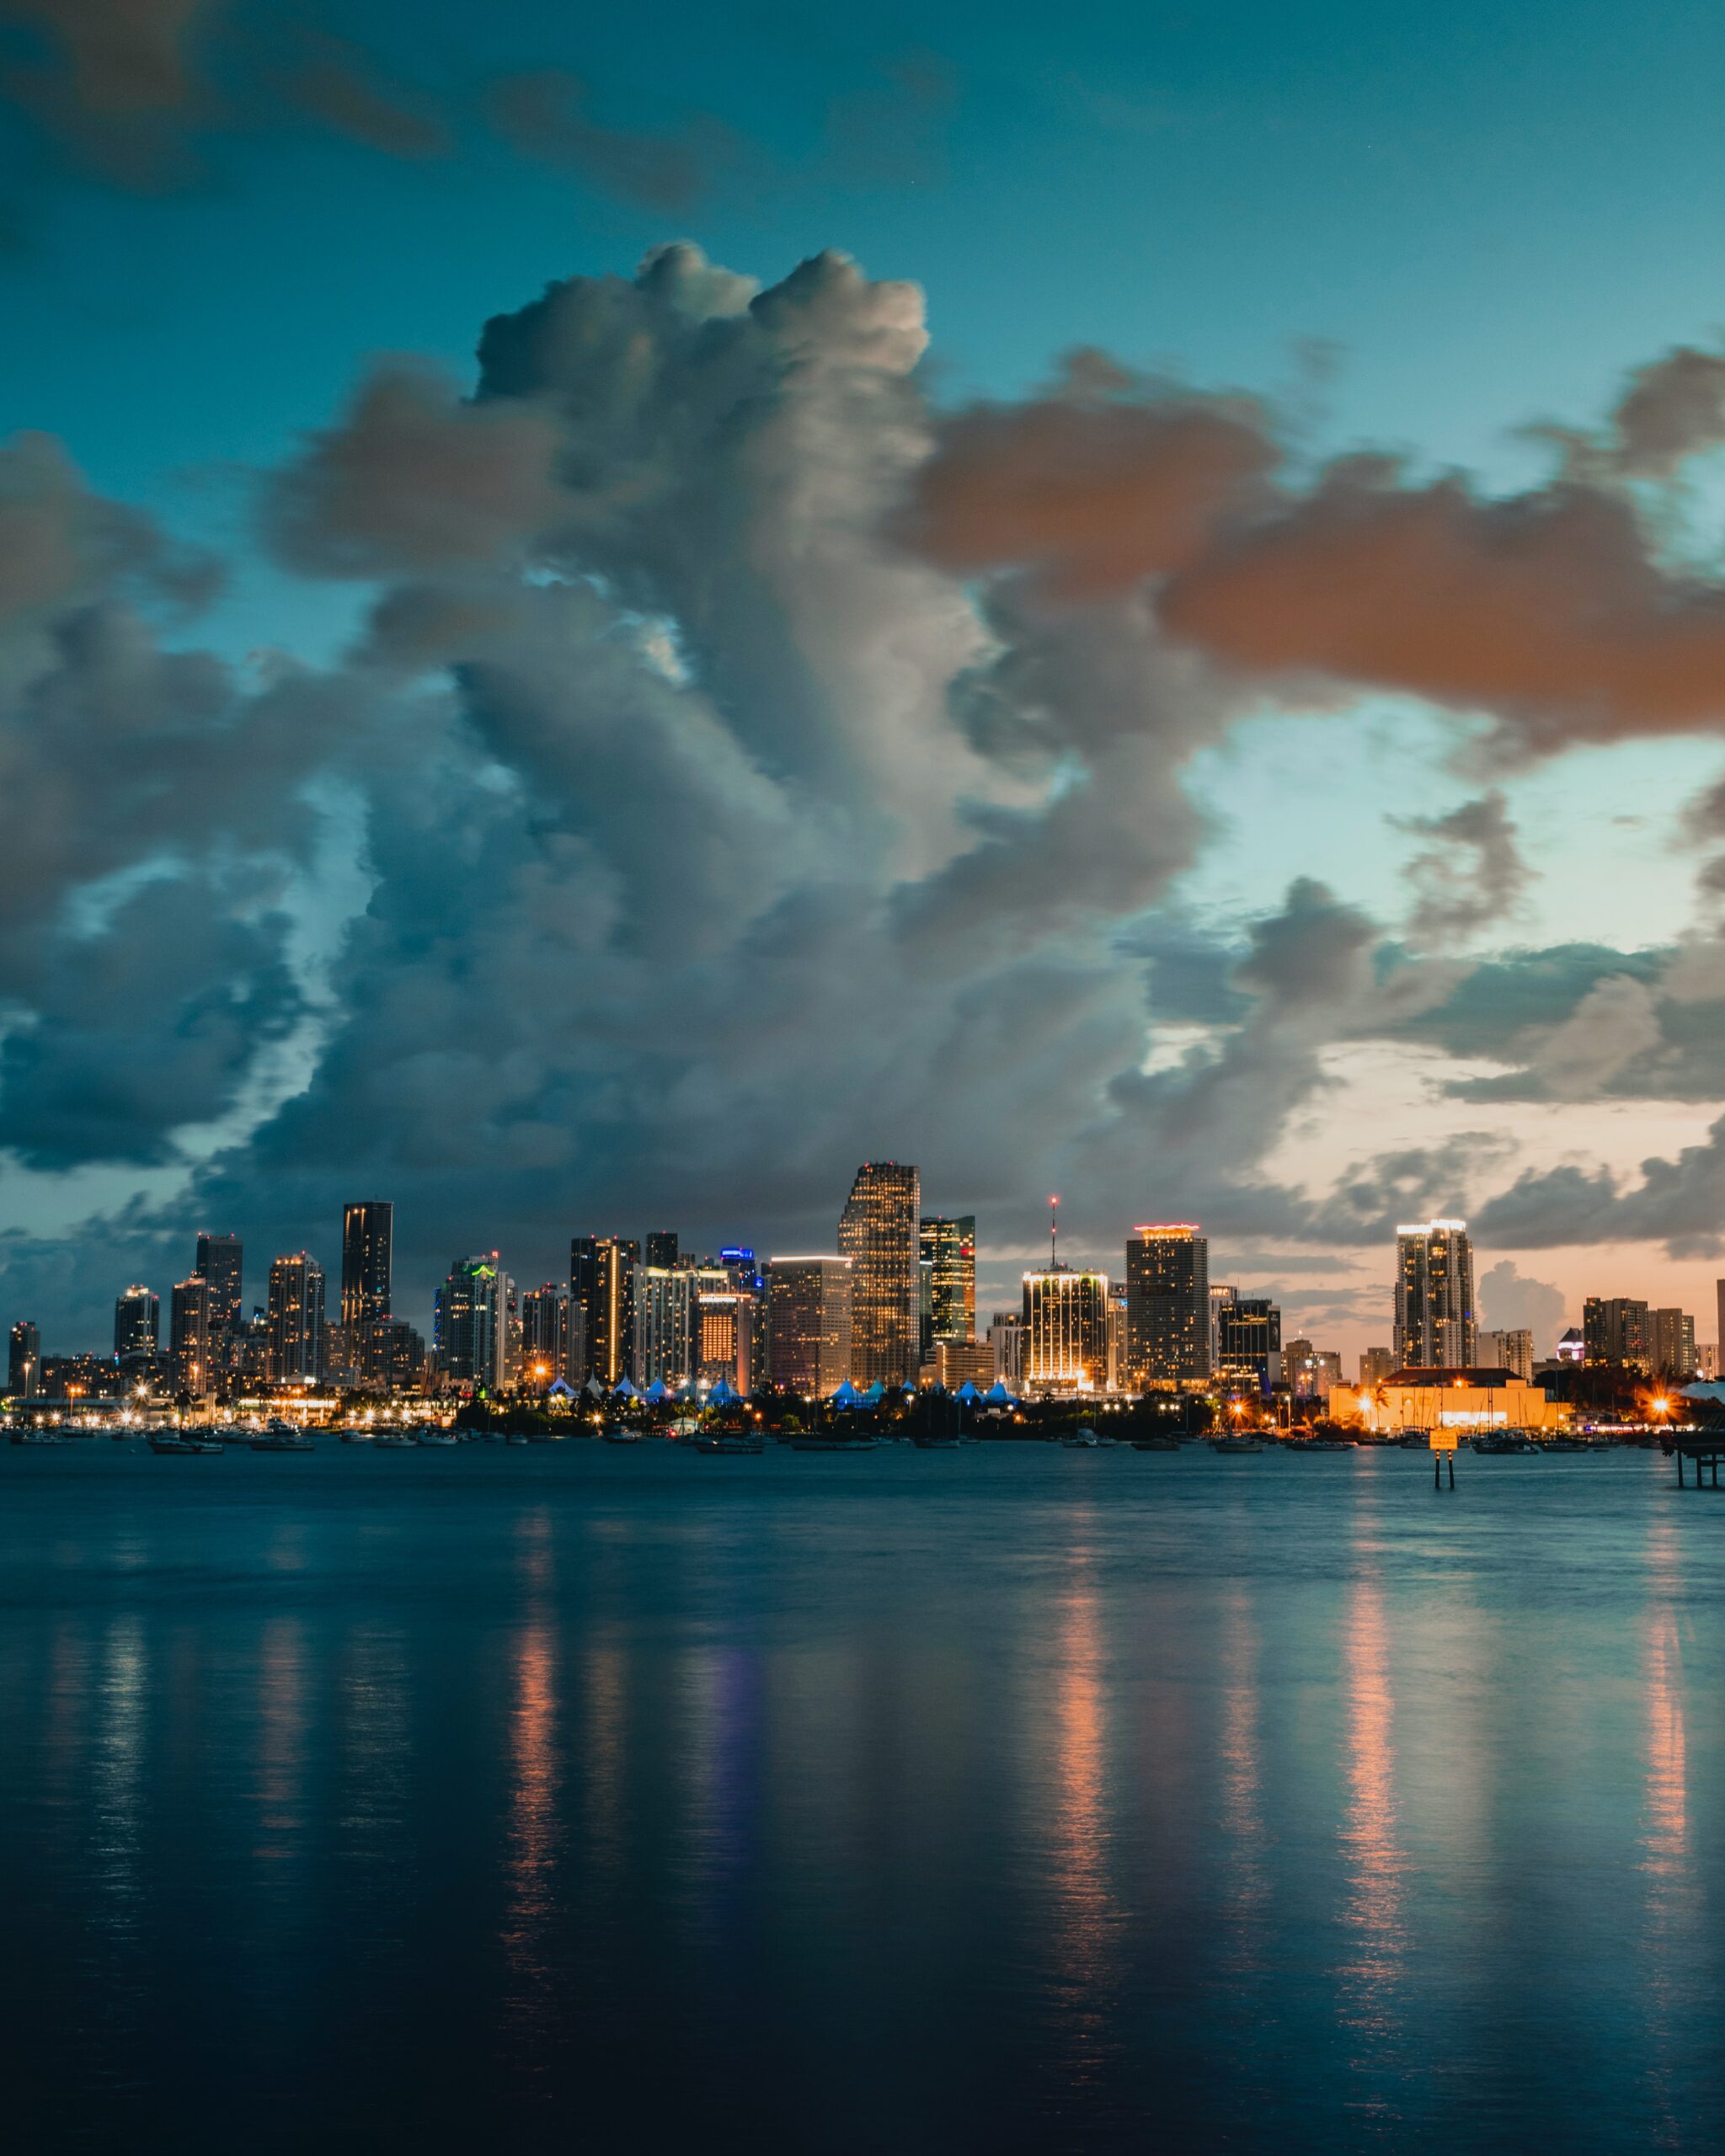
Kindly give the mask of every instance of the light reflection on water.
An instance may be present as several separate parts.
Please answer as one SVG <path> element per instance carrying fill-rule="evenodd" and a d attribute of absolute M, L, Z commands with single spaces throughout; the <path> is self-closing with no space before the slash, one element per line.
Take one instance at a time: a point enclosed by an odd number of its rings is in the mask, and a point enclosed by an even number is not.
<path fill-rule="evenodd" d="M 220 1481 L 54 1454 L 0 1458 L 0 2016 L 14 2064 L 11 2116 L 70 2122 L 69 2143 L 224 2153 L 242 2115 L 252 2147 L 654 2145 L 740 2134 L 763 2148 L 1031 2150 L 1049 2146 L 1508 2151 L 1725 2146 L 1717 2005 L 1725 1983 L 1725 1501 L 1677 1494 L 1654 1461 L 1471 1463 L 1438 1502 L 1417 1455 L 1300 1463 L 1019 1452 L 718 1462 L 577 1448 L 208 1463 Z"/>

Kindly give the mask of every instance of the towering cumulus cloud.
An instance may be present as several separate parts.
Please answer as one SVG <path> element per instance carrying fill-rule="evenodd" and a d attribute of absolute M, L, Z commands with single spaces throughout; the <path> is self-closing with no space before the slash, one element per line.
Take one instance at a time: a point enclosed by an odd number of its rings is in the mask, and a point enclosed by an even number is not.
<path fill-rule="evenodd" d="M 103 1170 L 171 1178 L 88 1235 L 109 1273 L 171 1263 L 190 1212 L 321 1246 L 342 1198 L 370 1188 L 396 1198 L 408 1275 L 428 1281 L 455 1249 L 506 1241 L 521 1270 L 550 1262 L 572 1226 L 676 1219 L 694 1236 L 822 1237 L 855 1159 L 879 1150 L 921 1159 L 944 1197 L 1015 1223 L 1029 1195 L 1062 1187 L 1076 1233 L 1107 1238 L 1151 1196 L 1239 1236 L 1365 1240 L 1410 1202 L 1460 1203 L 1503 1155 L 1477 1139 L 1365 1161 L 1332 1193 L 1277 1178 L 1276 1149 L 1333 1084 L 1332 1051 L 1364 1040 L 1494 1057 L 1529 1095 L 1594 1099 L 1646 1067 L 1718 1076 L 1696 1042 L 1711 992 L 1600 953 L 1535 965 L 1535 1023 L 1510 959 L 1474 989 L 1478 938 L 1498 934 L 1527 882 L 1503 795 L 1412 818 L 1413 907 L 1401 938 L 1308 876 L 1258 921 L 1205 927 L 1186 912 L 1179 883 L 1214 831 L 1189 772 L 1252 710 L 1301 680 L 1389 686 L 1487 717 L 1517 756 L 1617 731 L 1713 724 L 1725 643 L 1719 593 L 1662 569 L 1616 478 L 1569 478 L 1508 504 L 1357 461 L 1296 480 L 1266 406 L 1149 382 L 1087 353 L 1025 403 L 944 413 L 930 399 L 922 295 L 825 253 L 764 290 L 681 245 L 654 252 L 633 278 L 571 277 L 484 326 L 470 384 L 392 360 L 260 488 L 259 533 L 286 568 L 368 585 L 366 626 L 343 664 L 316 670 L 275 656 L 239 670 L 185 647 L 201 574 L 144 520 L 91 496 L 51 444 L 20 440 L 0 460 L 0 760 L 13 837 L 0 865 L 0 1107 L 14 1174 Z M 1504 1192 L 1505 1219 L 1643 1217 L 1607 1175 Z M 1634 996 L 1634 1044 L 1618 1062 L 1585 1057 L 1573 1019 L 1590 995 Z M 44 1246 L 13 1237 L 15 1277 L 46 1278 Z"/>

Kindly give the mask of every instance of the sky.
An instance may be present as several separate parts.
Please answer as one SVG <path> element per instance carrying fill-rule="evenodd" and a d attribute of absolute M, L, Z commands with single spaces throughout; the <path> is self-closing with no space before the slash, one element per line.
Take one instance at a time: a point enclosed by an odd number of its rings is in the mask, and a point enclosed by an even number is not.
<path fill-rule="evenodd" d="M 827 1246 L 857 1161 L 916 1159 L 929 1209 L 977 1214 L 985 1309 L 1010 1303 L 1059 1190 L 1067 1254 L 1115 1267 L 1135 1221 L 1191 1218 L 1210 1234 L 1212 1277 L 1280 1297 L 1288 1327 L 1347 1353 L 1388 1340 L 1393 1228 L 1437 1211 L 1473 1222 L 1483 1320 L 1554 1336 L 1591 1292 L 1682 1304 L 1709 1340 L 1725 1251 L 1725 180 L 1716 137 L 1725 19 L 1703 5 L 1370 7 L 879 10 L 851 22 L 804 6 L 599 11 L 367 0 L 299 10 L 227 0 L 0 0 L 0 1318 L 36 1320 L 51 1349 L 104 1346 L 119 1288 L 183 1278 L 200 1228 L 243 1235 L 254 1295 L 275 1251 L 307 1246 L 334 1267 L 344 1199 L 395 1198 L 398 1310 L 419 1323 L 452 1257 L 494 1247 L 524 1283 L 560 1274 L 570 1234 L 676 1225 L 692 1246 Z"/>

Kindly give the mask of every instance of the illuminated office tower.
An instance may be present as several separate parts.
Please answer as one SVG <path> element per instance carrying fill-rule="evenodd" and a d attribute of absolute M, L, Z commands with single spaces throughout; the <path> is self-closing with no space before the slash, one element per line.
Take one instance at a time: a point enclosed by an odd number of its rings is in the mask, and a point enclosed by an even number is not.
<path fill-rule="evenodd" d="M 692 1373 L 694 1353 L 694 1317 L 697 1300 L 696 1274 L 690 1269 L 649 1264 L 635 1267 L 633 1276 L 632 1378 L 643 1390 L 659 1381 L 675 1389 L 686 1383 Z"/>
<path fill-rule="evenodd" d="M 645 1240 L 645 1263 L 651 1267 L 667 1269 L 675 1268 L 680 1262 L 680 1237 L 678 1230 L 649 1231 Z"/>
<path fill-rule="evenodd" d="M 170 1352 L 173 1380 L 177 1389 L 198 1397 L 211 1390 L 211 1296 L 208 1283 L 195 1274 L 172 1289 L 170 1302 Z"/>
<path fill-rule="evenodd" d="M 851 1374 L 859 1386 L 914 1383 L 920 1361 L 919 1171 L 915 1166 L 874 1161 L 860 1166 L 839 1224 L 838 1253 L 851 1261 Z"/>
<path fill-rule="evenodd" d="M 1109 1282 L 1106 1273 L 1076 1269 L 1056 1263 L 1047 1268 L 1028 1271 L 1023 1275 L 1023 1381 L 1029 1391 L 1096 1393 L 1105 1390 L 1108 1372 Z"/>
<path fill-rule="evenodd" d="M 928 1270 L 927 1337 L 923 1344 L 924 1354 L 937 1341 L 969 1342 L 975 1339 L 975 1223 L 974 1216 L 923 1216 L 919 1225 L 920 1258 Z"/>
<path fill-rule="evenodd" d="M 543 1391 L 557 1382 L 580 1383 L 580 1310 L 566 1283 L 547 1283 L 521 1298 L 522 1380 L 536 1390 Z"/>
<path fill-rule="evenodd" d="M 1395 1356 L 1391 1349 L 1383 1348 L 1368 1348 L 1361 1352 L 1359 1362 L 1359 1382 L 1361 1391 L 1374 1390 L 1388 1380 L 1397 1366 Z"/>
<path fill-rule="evenodd" d="M 453 1381 L 494 1391 L 506 1384 L 508 1374 L 508 1304 L 513 1284 L 500 1267 L 498 1252 L 455 1260 L 435 1299 L 435 1343 L 440 1370 Z"/>
<path fill-rule="evenodd" d="M 1533 1333 L 1530 1328 L 1486 1331 L 1478 1335 L 1479 1367 L 1485 1369 L 1504 1369 L 1525 1383 L 1531 1383 L 1534 1358 Z"/>
<path fill-rule="evenodd" d="M 29 1321 L 20 1321 L 13 1326 L 9 1333 L 8 1392 L 14 1397 L 30 1398 L 39 1396 L 41 1390 L 41 1353 L 40 1329 Z"/>
<path fill-rule="evenodd" d="M 1232 1294 L 1226 1303 L 1215 1306 L 1216 1339 L 1214 1374 L 1224 1381 L 1254 1384 L 1260 1393 L 1268 1393 L 1279 1372 L 1281 1349 L 1281 1311 L 1266 1298 L 1243 1298 Z"/>
<path fill-rule="evenodd" d="M 304 1251 L 278 1257 L 271 1264 L 269 1278 L 267 1314 L 270 1376 L 275 1383 L 321 1383 L 324 1374 L 325 1276 L 321 1264 Z"/>
<path fill-rule="evenodd" d="M 340 1322 L 350 1342 L 350 1353 L 355 1353 L 367 1325 L 392 1315 L 393 1202 L 372 1200 L 351 1202 L 344 1208 Z"/>
<path fill-rule="evenodd" d="M 633 1363 L 633 1274 L 640 1256 L 638 1243 L 625 1238 L 582 1236 L 571 1240 L 570 1293 L 581 1311 L 584 1346 L 583 1377 L 594 1377 L 608 1390 L 629 1374 Z"/>
<path fill-rule="evenodd" d="M 200 1234 L 197 1239 L 195 1277 L 202 1278 L 209 1287 L 209 1332 L 212 1338 L 233 1331 L 240 1324 L 243 1313 L 243 1251 L 241 1239 L 231 1234 L 214 1235 Z"/>
<path fill-rule="evenodd" d="M 1678 1308 L 1656 1308 L 1650 1312 L 1649 1325 L 1653 1371 L 1664 1378 L 1692 1378 L 1698 1367 L 1693 1316 Z"/>
<path fill-rule="evenodd" d="M 1397 1228 L 1397 1245 L 1394 1345 L 1398 1367 L 1475 1367 L 1477 1360 L 1477 1333 L 1475 1318 L 1472 1252 L 1465 1220 L 1440 1219 Z"/>
<path fill-rule="evenodd" d="M 702 1268 L 694 1273 L 694 1374 L 713 1385 L 723 1380 L 745 1396 L 754 1388 L 758 1299 L 750 1290 L 738 1288 L 729 1268 Z"/>
<path fill-rule="evenodd" d="M 852 1322 L 853 1267 L 847 1257 L 816 1256 L 769 1258 L 766 1267 L 768 1374 L 775 1386 L 804 1397 L 828 1396 L 855 1375 Z"/>
<path fill-rule="evenodd" d="M 128 1287 L 115 1301 L 114 1350 L 117 1359 L 154 1357 L 159 1351 L 160 1299 L 147 1286 L 135 1284 Z"/>
<path fill-rule="evenodd" d="M 1127 1325 L 1126 1383 L 1136 1388 L 1201 1381 L 1210 1374 L 1211 1320 L 1207 1240 L 1193 1223 L 1140 1225 L 1126 1243 Z"/>

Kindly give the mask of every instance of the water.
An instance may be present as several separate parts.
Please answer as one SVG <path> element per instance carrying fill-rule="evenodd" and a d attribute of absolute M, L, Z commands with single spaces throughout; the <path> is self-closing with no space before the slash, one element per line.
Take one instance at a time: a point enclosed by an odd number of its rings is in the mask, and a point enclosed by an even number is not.
<path fill-rule="evenodd" d="M 11 2146 L 143 2151 L 717 2146 L 847 2150 L 1717 2148 L 1723 2141 L 1725 1497 L 1684 1491 L 1653 1456 L 1461 1461 L 1456 1493 L 1434 1496 L 1424 1456 L 1380 1452 L 1295 1460 L 1008 1447 L 718 1460 L 644 1444 L 174 1460 L 104 1442 L 0 1453 L 0 2033 Z"/>

